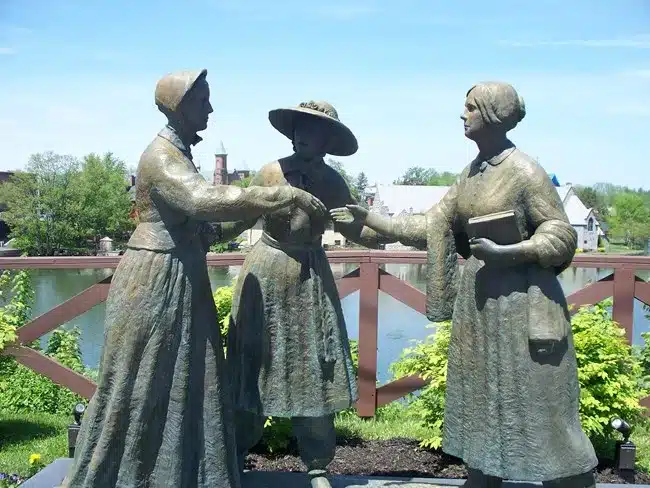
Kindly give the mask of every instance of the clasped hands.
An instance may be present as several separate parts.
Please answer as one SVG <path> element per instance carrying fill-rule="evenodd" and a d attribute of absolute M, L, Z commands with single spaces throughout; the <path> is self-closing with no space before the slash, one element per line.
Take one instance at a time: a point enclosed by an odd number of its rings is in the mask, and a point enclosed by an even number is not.
<path fill-rule="evenodd" d="M 316 217 L 325 217 L 329 212 L 329 216 L 334 222 L 341 223 L 353 223 L 364 224 L 368 213 L 368 210 L 358 205 L 347 205 L 343 207 L 333 209 L 328 212 L 326 206 L 316 197 L 310 193 L 293 187 L 293 195 L 297 206 L 301 208 L 310 215 Z"/>

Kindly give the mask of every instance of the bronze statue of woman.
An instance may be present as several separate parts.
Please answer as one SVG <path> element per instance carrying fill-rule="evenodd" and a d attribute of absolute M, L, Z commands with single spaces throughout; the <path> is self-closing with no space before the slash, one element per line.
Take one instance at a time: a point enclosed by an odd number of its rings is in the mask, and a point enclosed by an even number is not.
<path fill-rule="evenodd" d="M 286 186 L 243 189 L 232 186 L 212 186 L 196 171 L 189 148 L 201 140 L 196 133 L 206 129 L 211 108 L 206 70 L 168 74 L 157 83 L 154 100 L 169 122 L 142 154 L 137 171 L 136 200 L 139 223 L 114 274 L 106 306 L 105 341 L 101 356 L 97 389 L 85 413 L 71 470 L 63 485 L 67 488 L 163 487 L 204 488 L 237 488 L 241 486 L 236 452 L 234 422 L 228 378 L 224 373 L 223 350 L 206 263 L 206 230 L 218 236 L 225 230 L 217 224 L 208 229 L 207 222 L 249 219 L 294 204 L 311 214 L 322 216 L 327 212 L 320 201 L 306 192 Z"/>
<path fill-rule="evenodd" d="M 246 258 L 234 290 L 230 329 L 228 335 L 227 359 L 237 409 L 238 441 L 242 466 L 246 452 L 258 442 L 267 416 L 291 418 L 302 460 L 308 468 L 312 486 L 317 488 L 330 486 L 326 476 L 326 467 L 334 457 L 335 445 L 334 414 L 351 406 L 357 400 L 357 390 L 344 318 L 334 278 L 321 241 L 330 217 L 309 216 L 299 208 L 288 207 L 264 216 L 264 233 Z M 338 118 L 336 110 L 328 103 L 311 101 L 294 108 L 272 110 L 269 115 L 270 124 L 293 142 L 294 154 L 265 165 L 250 185 L 282 185 L 303 189 L 317 196 L 328 209 L 355 202 L 345 181 L 339 173 L 323 161 L 325 155 L 347 156 L 356 152 L 358 145 L 355 136 Z M 355 223 L 339 223 L 334 228 L 350 239 L 370 247 L 377 247 L 377 233 Z M 253 221 L 242 225 L 253 226 Z"/>
<path fill-rule="evenodd" d="M 492 82 L 475 85 L 467 94 L 463 116 L 465 136 L 476 143 L 480 154 L 467 166 L 442 200 L 424 215 L 388 218 L 355 206 L 330 211 L 335 220 L 361 222 L 387 237 L 429 251 L 427 314 L 434 322 L 448 319 L 453 306 L 452 333 L 449 349 L 443 440 L 443 451 L 464 460 L 469 469 L 467 488 L 499 487 L 502 479 L 538 481 L 549 487 L 583 488 L 596 486 L 593 469 L 597 464 L 594 449 L 581 427 L 579 415 L 579 387 L 576 358 L 566 300 L 556 275 L 568 267 L 576 250 L 577 234 L 570 224 L 556 190 L 542 167 L 513 144 L 505 135 L 525 117 L 525 103 L 510 84 Z M 480 236 L 469 239 L 468 219 L 511 210 L 523 241 L 503 246 Z M 456 250 L 467 260 L 459 279 L 457 272 Z"/>

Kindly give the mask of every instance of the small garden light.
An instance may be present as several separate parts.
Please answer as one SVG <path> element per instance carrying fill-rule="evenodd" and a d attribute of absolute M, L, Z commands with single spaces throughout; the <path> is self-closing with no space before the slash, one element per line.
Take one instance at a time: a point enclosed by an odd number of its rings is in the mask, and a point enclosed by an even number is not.
<path fill-rule="evenodd" d="M 83 403 L 77 403 L 73 409 L 74 423 L 68 426 L 68 435 L 69 457 L 73 459 L 75 450 L 77 437 L 80 429 L 81 420 L 85 411 L 86 407 Z"/>
<path fill-rule="evenodd" d="M 611 427 L 620 432 L 623 437 L 623 441 L 616 441 L 614 465 L 619 475 L 627 482 L 634 482 L 635 475 L 636 445 L 629 440 L 633 428 L 625 421 L 619 418 L 615 418 L 610 423 Z"/>
<path fill-rule="evenodd" d="M 83 403 L 79 403 L 75 405 L 73 412 L 74 418 L 77 425 L 81 425 L 81 418 L 82 418 L 86 408 L 84 404 Z"/>

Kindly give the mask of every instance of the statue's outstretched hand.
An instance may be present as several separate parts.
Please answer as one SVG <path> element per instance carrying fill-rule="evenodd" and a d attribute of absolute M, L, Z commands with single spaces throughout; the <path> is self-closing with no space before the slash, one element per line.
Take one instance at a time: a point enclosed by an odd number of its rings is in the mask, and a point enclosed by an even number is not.
<path fill-rule="evenodd" d="M 316 197 L 312 194 L 298 188 L 293 188 L 292 190 L 295 204 L 311 216 L 316 217 L 323 217 L 327 215 L 327 209 L 323 203 Z"/>
<path fill-rule="evenodd" d="M 337 208 L 330 210 L 330 214 L 334 222 L 341 223 L 351 223 L 364 224 L 368 214 L 368 210 L 358 205 L 349 204 L 344 207 Z"/>

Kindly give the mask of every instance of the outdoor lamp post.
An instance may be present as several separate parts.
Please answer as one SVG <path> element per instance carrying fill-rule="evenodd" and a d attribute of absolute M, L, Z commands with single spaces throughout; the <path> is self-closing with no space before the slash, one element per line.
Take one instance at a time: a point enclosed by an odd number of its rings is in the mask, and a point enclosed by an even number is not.
<path fill-rule="evenodd" d="M 623 437 L 622 441 L 616 441 L 614 465 L 618 473 L 625 481 L 634 482 L 635 472 L 636 446 L 629 439 L 632 429 L 630 425 L 625 421 L 619 418 L 614 418 L 611 422 L 611 427 L 621 433 Z"/>
<path fill-rule="evenodd" d="M 68 435 L 69 457 L 73 459 L 74 455 L 77 437 L 80 429 L 81 420 L 85 411 L 86 407 L 83 403 L 79 403 L 74 406 L 73 413 L 74 418 L 75 422 L 69 425 L 68 430 Z"/>

